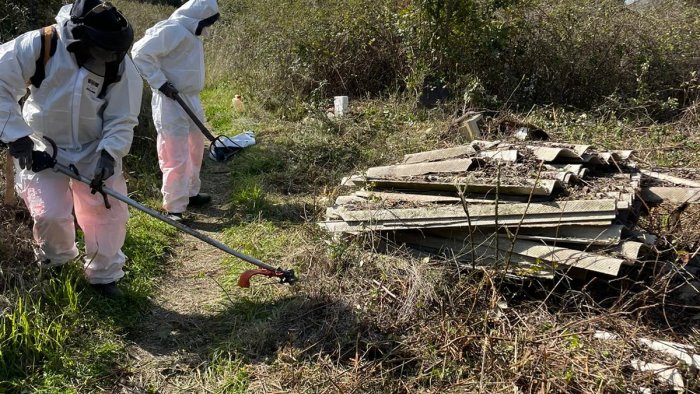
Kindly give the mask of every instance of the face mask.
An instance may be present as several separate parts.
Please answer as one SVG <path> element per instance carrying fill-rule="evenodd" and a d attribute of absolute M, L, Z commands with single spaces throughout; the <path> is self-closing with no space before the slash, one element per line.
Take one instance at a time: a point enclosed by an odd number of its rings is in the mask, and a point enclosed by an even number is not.
<path fill-rule="evenodd" d="M 107 63 L 108 62 L 112 62 L 118 60 L 121 55 L 117 52 L 104 49 L 97 46 L 91 45 L 89 49 L 90 56 L 95 60 Z"/>

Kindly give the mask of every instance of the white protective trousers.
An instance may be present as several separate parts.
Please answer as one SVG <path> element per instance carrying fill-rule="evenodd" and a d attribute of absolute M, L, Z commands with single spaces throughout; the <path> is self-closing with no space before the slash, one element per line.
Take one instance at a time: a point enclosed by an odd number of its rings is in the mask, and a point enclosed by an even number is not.
<path fill-rule="evenodd" d="M 75 241 L 75 230 L 72 212 L 73 208 L 78 224 L 85 234 L 84 273 L 91 284 L 102 284 L 117 281 L 125 275 L 122 269 L 127 258 L 121 250 L 126 234 L 126 224 L 129 216 L 126 204 L 108 196 L 112 209 L 105 208 L 103 197 L 98 193 L 91 194 L 89 186 L 80 182 L 72 180 L 66 176 L 48 169 L 38 173 L 25 170 L 19 171 L 17 175 L 17 189 L 30 211 L 34 221 L 33 234 L 36 242 L 35 253 L 39 261 L 50 260 L 50 266 L 59 266 L 79 256 Z M 121 194 L 127 195 L 127 187 L 120 166 L 116 166 L 114 175 L 105 181 L 105 185 Z M 79 172 L 88 171 L 87 166 L 78 165 Z"/>
<path fill-rule="evenodd" d="M 204 153 L 204 135 L 177 102 L 165 96 L 158 91 L 154 91 L 152 99 L 153 118 L 157 133 L 157 150 L 162 177 L 163 208 L 168 212 L 181 213 L 185 211 L 189 202 L 189 197 L 199 194 L 201 185 L 200 174 Z M 198 117 L 203 121 L 204 115 L 198 94 L 181 94 L 181 97 Z"/>

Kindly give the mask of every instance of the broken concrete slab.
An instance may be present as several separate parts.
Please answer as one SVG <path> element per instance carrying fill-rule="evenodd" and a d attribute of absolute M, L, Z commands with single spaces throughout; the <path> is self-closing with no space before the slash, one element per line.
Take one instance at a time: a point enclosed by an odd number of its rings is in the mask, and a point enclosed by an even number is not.
<path fill-rule="evenodd" d="M 582 163 L 582 157 L 577 153 L 571 149 L 540 146 L 527 146 L 539 160 L 549 163 L 555 162 L 560 163 Z"/>
<path fill-rule="evenodd" d="M 427 203 L 450 203 L 454 204 L 461 203 L 461 199 L 458 197 L 429 194 L 397 193 L 373 191 L 358 191 L 353 194 L 367 200 L 372 200 L 376 199 L 386 201 L 406 202 Z M 472 199 L 473 202 L 483 203 L 484 200 Z"/>
<path fill-rule="evenodd" d="M 587 245 L 598 245 L 613 246 L 619 244 L 624 226 L 620 225 L 616 225 L 600 227 L 576 225 L 574 226 L 561 226 L 554 228 L 530 228 L 520 229 L 517 234 L 518 239 L 543 241 L 554 244 L 563 243 L 569 243 Z"/>
<path fill-rule="evenodd" d="M 674 187 L 648 187 L 640 189 L 640 196 L 642 200 L 649 204 L 659 204 L 664 202 L 679 203 L 677 204 L 688 203 L 700 203 L 700 188 Z"/>
<path fill-rule="evenodd" d="M 403 159 L 402 164 L 411 164 L 445 160 L 463 157 L 470 157 L 476 155 L 479 151 L 491 149 L 499 144 L 499 141 L 481 141 L 475 140 L 470 144 L 450 148 L 421 152 L 410 154 L 406 154 Z"/>
<path fill-rule="evenodd" d="M 500 194 L 505 194 L 543 196 L 549 196 L 556 190 L 562 188 L 561 182 L 557 180 L 524 180 L 531 185 L 524 186 L 503 184 L 504 185 L 484 184 L 479 184 L 460 179 L 455 179 L 455 182 L 438 182 L 411 180 L 393 180 L 377 178 L 373 178 L 353 177 L 351 181 L 355 186 L 370 186 L 376 188 L 399 190 L 428 191 L 460 192 L 460 190 L 465 193 L 495 193 L 497 188 Z"/>
<path fill-rule="evenodd" d="M 617 213 L 618 201 L 611 199 L 607 200 L 578 200 L 543 203 L 523 203 L 501 204 L 497 206 L 490 204 L 471 204 L 465 208 L 461 206 L 448 206 L 417 208 L 397 209 L 359 210 L 355 211 L 338 208 L 329 208 L 328 214 L 339 214 L 345 221 L 397 221 L 435 219 L 445 218 L 450 219 L 460 219 L 488 217 L 497 220 L 501 217 L 507 218 L 516 216 L 525 219 L 531 217 L 550 217 L 555 221 L 559 217 L 569 214 L 582 213 L 594 217 L 613 215 Z"/>
<path fill-rule="evenodd" d="M 425 163 L 405 164 L 375 167 L 369 168 L 366 173 L 366 176 L 372 178 L 392 178 L 416 176 L 430 174 L 448 174 L 463 173 L 470 170 L 479 165 L 480 161 L 477 159 L 456 159 Z"/>
<path fill-rule="evenodd" d="M 639 172 L 644 175 L 648 177 L 680 185 L 696 188 L 700 188 L 700 182 L 695 181 L 673 176 L 659 172 L 642 169 L 640 169 Z"/>
<path fill-rule="evenodd" d="M 520 153 L 516 150 L 489 150 L 487 151 L 483 151 L 479 152 L 477 156 L 481 158 L 488 158 L 494 160 L 515 163 L 520 159 Z"/>
<path fill-rule="evenodd" d="M 700 355 L 693 353 L 695 349 L 693 346 L 667 341 L 653 340 L 645 338 L 641 338 L 638 342 L 653 350 L 658 351 L 673 357 L 683 362 L 689 366 L 696 369 L 700 369 Z"/>
<path fill-rule="evenodd" d="M 482 220 L 484 219 L 470 221 L 466 220 L 453 220 L 447 219 L 440 221 L 431 221 L 399 222 L 393 223 L 389 222 L 379 223 L 357 222 L 348 223 L 337 217 L 333 218 L 329 217 L 330 220 L 319 222 L 318 225 L 330 232 L 356 234 L 372 231 L 400 231 L 414 229 L 455 228 L 465 228 L 478 226 L 491 227 L 498 225 L 519 225 L 524 228 L 534 227 L 543 228 L 555 228 L 561 226 L 572 226 L 576 225 L 587 226 L 607 226 L 611 224 L 612 219 L 608 219 L 592 220 L 586 217 L 582 218 L 561 218 L 554 222 L 549 217 L 543 221 L 540 219 L 530 219 L 522 221 L 512 221 L 497 220 Z"/>
<path fill-rule="evenodd" d="M 546 245 L 534 241 L 511 240 L 502 236 L 492 237 L 475 234 L 470 238 L 458 240 L 446 238 L 440 238 L 429 236 L 422 236 L 415 233 L 411 234 L 403 233 L 397 239 L 406 239 L 412 236 L 415 243 L 422 244 L 431 243 L 435 246 L 440 245 L 449 247 L 452 253 L 467 256 L 471 255 L 473 251 L 477 251 L 479 257 L 492 256 L 497 262 L 502 259 L 510 261 L 513 255 L 532 259 L 536 262 L 543 262 L 546 267 L 557 269 L 561 266 L 574 267 L 610 275 L 616 275 L 624 261 L 620 259 L 598 255 L 578 250 Z M 415 241 L 415 237 L 419 238 L 420 243 Z"/>
<path fill-rule="evenodd" d="M 641 372 L 652 372 L 656 380 L 673 388 L 674 392 L 683 393 L 685 390 L 685 384 L 682 375 L 678 369 L 668 365 L 657 363 L 646 362 L 638 359 L 632 359 L 631 364 L 632 368 Z"/>

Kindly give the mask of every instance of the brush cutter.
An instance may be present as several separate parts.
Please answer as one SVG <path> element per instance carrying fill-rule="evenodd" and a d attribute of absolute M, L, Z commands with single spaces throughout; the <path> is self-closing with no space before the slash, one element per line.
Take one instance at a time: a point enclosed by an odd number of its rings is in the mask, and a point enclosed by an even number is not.
<path fill-rule="evenodd" d="M 210 141 L 209 152 L 210 156 L 216 161 L 221 162 L 226 161 L 243 148 L 242 146 L 229 137 L 223 136 L 214 137 L 213 135 L 206 127 L 193 111 L 188 106 L 178 93 L 172 93 L 175 99 L 192 120 L 198 127 L 206 138 Z"/>
<path fill-rule="evenodd" d="M 90 186 L 93 194 L 99 192 L 103 197 L 105 205 L 108 209 L 111 207 L 107 197 L 108 195 L 133 207 L 153 217 L 171 225 L 186 233 L 223 251 L 258 267 L 259 268 L 246 271 L 239 276 L 238 285 L 244 288 L 250 287 L 250 281 L 253 276 L 258 275 L 269 277 L 278 278 L 281 283 L 294 284 L 298 279 L 292 269 L 275 268 L 257 259 L 237 251 L 191 228 L 139 203 L 132 199 L 102 185 L 93 185 L 91 181 L 78 173 L 77 168 L 72 165 L 66 166 L 56 161 L 57 147 L 55 142 L 48 137 L 44 137 L 51 145 L 53 149 L 53 156 L 44 151 L 34 151 L 32 157 L 32 172 L 39 172 L 49 168 Z"/>

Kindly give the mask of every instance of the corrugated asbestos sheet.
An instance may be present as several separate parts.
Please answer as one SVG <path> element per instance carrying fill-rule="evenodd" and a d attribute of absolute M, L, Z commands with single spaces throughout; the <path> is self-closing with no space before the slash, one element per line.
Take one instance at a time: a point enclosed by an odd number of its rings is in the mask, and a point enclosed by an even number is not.
<path fill-rule="evenodd" d="M 356 189 L 337 198 L 333 206 L 327 208 L 326 217 L 319 225 L 337 236 L 355 236 L 372 233 L 386 250 L 399 249 L 420 255 L 460 262 L 460 266 L 507 270 L 521 276 L 552 277 L 556 271 L 588 271 L 611 276 L 618 275 L 623 266 L 642 264 L 654 245 L 655 237 L 633 229 L 638 207 L 665 202 L 696 203 L 700 201 L 700 181 L 675 176 L 662 169 L 648 170 L 637 169 L 630 150 L 599 151 L 588 145 L 540 142 L 474 141 L 467 145 L 405 155 L 399 164 L 369 168 L 365 173 L 346 176 L 341 185 Z"/>

